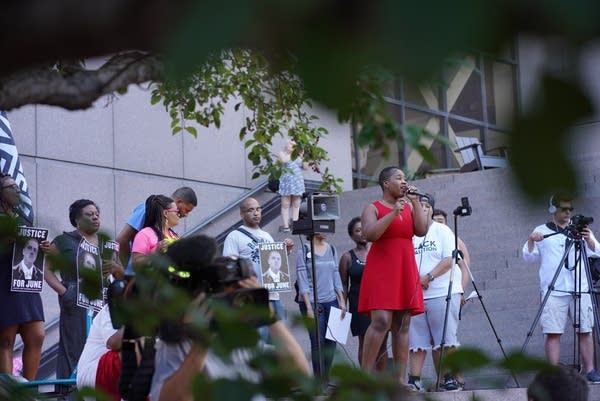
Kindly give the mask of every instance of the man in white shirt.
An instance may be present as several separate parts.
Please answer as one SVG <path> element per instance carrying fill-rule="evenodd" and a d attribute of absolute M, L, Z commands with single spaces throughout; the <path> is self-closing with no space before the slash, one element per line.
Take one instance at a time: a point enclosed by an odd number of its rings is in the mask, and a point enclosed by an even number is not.
<path fill-rule="evenodd" d="M 467 274 L 463 274 L 462 269 L 453 263 L 453 252 L 455 244 L 454 235 L 450 228 L 432 219 L 434 200 L 431 194 L 421 198 L 421 204 L 428 217 L 428 231 L 424 237 L 412 237 L 424 300 L 425 313 L 412 317 L 409 332 L 410 367 L 409 386 L 420 392 L 425 392 L 421 379 L 421 375 L 427 351 L 431 349 L 435 367 L 437 370 L 441 353 L 442 338 L 444 342 L 444 354 L 449 353 L 460 345 L 457 336 L 459 311 L 463 286 L 466 282 Z M 452 372 L 445 372 L 442 388 L 447 391 L 454 391 L 463 389 Z M 445 333 L 443 333 L 448 291 L 451 279 L 452 283 L 448 318 Z"/>
<path fill-rule="evenodd" d="M 256 276 L 258 278 L 262 277 L 261 271 L 259 249 L 259 243 L 264 242 L 275 242 L 270 234 L 260 228 L 260 224 L 262 217 L 262 209 L 259 203 L 256 199 L 249 197 L 244 200 L 240 205 L 240 214 L 243 224 L 239 227 L 229 233 L 225 239 L 223 250 L 223 256 L 231 256 L 249 259 L 252 261 Z M 270 302 L 279 319 L 285 320 L 285 312 L 280 301 L 280 297 L 278 292 L 270 291 L 269 296 Z M 288 252 L 293 248 L 294 244 L 293 239 L 287 238 L 284 241 Z"/>
<path fill-rule="evenodd" d="M 528 263 L 540 263 L 539 277 L 541 295 L 543 300 L 558 269 L 561 269 L 557 277 L 552 290 L 544 306 L 540 319 L 542 330 L 545 336 L 545 351 L 547 359 L 551 364 L 558 365 L 560 354 L 560 340 L 569 315 L 574 322 L 581 315 L 578 332 L 579 346 L 583 370 L 589 383 L 600 383 L 600 375 L 594 368 L 594 346 L 591 332 L 594 325 L 594 319 L 589 291 L 589 285 L 585 271 L 581 267 L 581 260 L 575 262 L 575 246 L 572 246 L 563 266 L 559 266 L 565 253 L 568 242 L 573 239 L 573 233 L 569 225 L 574 208 L 571 196 L 556 194 L 550 198 L 549 205 L 552 221 L 535 228 L 528 238 L 522 249 L 523 259 Z M 586 225 L 577 235 L 582 238 L 588 257 L 597 257 L 600 245 Z M 581 294 L 578 311 L 574 314 L 575 300 Z M 575 280 L 581 278 L 581 287 L 576 289 Z"/>

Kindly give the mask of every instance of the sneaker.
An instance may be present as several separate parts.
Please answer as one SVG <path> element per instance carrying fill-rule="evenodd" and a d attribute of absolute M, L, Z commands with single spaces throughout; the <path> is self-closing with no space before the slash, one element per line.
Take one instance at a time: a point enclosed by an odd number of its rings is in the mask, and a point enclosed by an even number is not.
<path fill-rule="evenodd" d="M 594 369 L 593 369 L 585 375 L 589 383 L 596 384 L 600 383 L 600 374 Z"/>
<path fill-rule="evenodd" d="M 444 375 L 444 382 L 442 386 L 441 387 L 443 391 L 460 391 L 460 389 L 459 385 L 457 381 L 451 373 L 449 373 Z"/>
<path fill-rule="evenodd" d="M 409 378 L 407 386 L 408 390 L 411 391 L 421 393 L 425 393 L 426 391 L 420 379 L 415 379 L 411 376 L 409 376 Z"/>

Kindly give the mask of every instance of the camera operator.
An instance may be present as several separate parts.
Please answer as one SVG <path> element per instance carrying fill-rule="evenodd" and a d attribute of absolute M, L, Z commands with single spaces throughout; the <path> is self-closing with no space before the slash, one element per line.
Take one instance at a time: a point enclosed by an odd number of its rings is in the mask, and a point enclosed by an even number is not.
<path fill-rule="evenodd" d="M 258 370 L 253 369 L 247 364 L 253 355 L 250 349 L 235 348 L 227 358 L 221 358 L 211 351 L 211 341 L 218 337 L 219 327 L 218 319 L 216 324 L 212 324 L 199 335 L 191 330 L 183 329 L 183 335 L 178 339 L 161 337 L 156 346 L 155 369 L 150 394 L 153 401 L 193 400 L 192 385 L 195 376 L 201 373 L 211 379 L 235 379 L 239 377 L 254 383 L 261 382 L 262 377 Z M 189 324 L 197 321 L 199 312 L 208 320 L 213 312 L 210 301 L 219 298 L 235 299 L 235 294 L 246 294 L 244 300 L 252 299 L 260 307 L 269 308 L 267 292 L 256 282 L 250 262 L 226 257 L 220 258 L 210 266 L 193 266 L 194 253 L 201 253 L 205 247 L 214 247 L 214 240 L 202 236 L 185 238 L 172 245 L 166 254 L 177 268 L 189 275 L 194 288 L 194 299 L 181 322 L 186 329 Z M 278 368 L 286 368 L 301 372 L 306 376 L 310 374 L 308 363 L 301 348 L 282 322 L 276 316 L 271 308 L 270 313 L 271 318 L 268 329 L 276 345 L 277 355 L 280 361 Z M 237 302 L 231 301 L 232 307 L 236 308 Z M 254 294 L 265 294 L 255 298 Z M 256 321 L 249 324 L 260 324 Z"/>
<path fill-rule="evenodd" d="M 568 316 L 574 321 L 580 319 L 574 313 L 575 300 L 578 293 L 581 293 L 579 313 L 581 317 L 578 330 L 579 346 L 583 371 L 590 383 L 600 383 L 600 375 L 594 368 L 592 331 L 594 320 L 587 276 L 581 267 L 581 260 L 575 261 L 575 248 L 571 248 L 563 266 L 559 266 L 563 257 L 568 238 L 583 238 L 588 256 L 599 257 L 596 252 L 600 251 L 600 245 L 587 225 L 593 219 L 580 216 L 572 216 L 573 208 L 572 197 L 562 194 L 556 194 L 550 198 L 548 211 L 552 214 L 552 221 L 534 228 L 523 247 L 523 259 L 528 263 L 541 263 L 539 272 L 541 296 L 544 298 L 557 269 L 561 269 L 552 291 L 542 312 L 540 320 L 545 339 L 545 351 L 548 361 L 555 365 L 559 363 L 560 351 L 560 341 Z M 577 225 L 569 224 L 572 219 L 586 224 Z M 581 278 L 581 289 L 575 280 Z"/>

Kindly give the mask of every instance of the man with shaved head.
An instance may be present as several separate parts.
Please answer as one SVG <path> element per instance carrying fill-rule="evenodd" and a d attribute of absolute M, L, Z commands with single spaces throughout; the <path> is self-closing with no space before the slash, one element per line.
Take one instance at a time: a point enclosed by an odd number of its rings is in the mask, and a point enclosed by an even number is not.
<path fill-rule="evenodd" d="M 262 276 L 261 271 L 259 251 L 259 243 L 266 242 L 275 242 L 271 235 L 260 228 L 260 224 L 262 217 L 262 209 L 259 203 L 256 199 L 249 197 L 242 201 L 240 205 L 240 214 L 242 221 L 242 225 L 228 234 L 225 240 L 223 250 L 223 256 L 231 256 L 249 259 L 252 261 L 255 273 L 258 279 Z M 280 319 L 284 320 L 285 314 L 280 301 L 280 297 L 278 292 L 269 292 L 269 298 L 270 302 Z M 285 238 L 284 242 L 288 251 L 288 253 L 294 245 L 292 238 Z"/>

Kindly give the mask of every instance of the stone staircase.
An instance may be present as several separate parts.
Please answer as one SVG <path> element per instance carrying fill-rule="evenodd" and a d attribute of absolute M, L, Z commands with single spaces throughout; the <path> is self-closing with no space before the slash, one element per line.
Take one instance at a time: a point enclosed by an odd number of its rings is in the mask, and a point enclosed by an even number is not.
<path fill-rule="evenodd" d="M 521 257 L 521 249 L 527 237 L 535 226 L 545 223 L 549 218 L 546 204 L 531 205 L 513 189 L 510 169 L 490 170 L 436 177 L 412 182 L 422 192 L 430 193 L 435 197 L 436 207 L 448 212 L 450 227 L 454 226 L 452 213 L 461 203 L 461 197 L 468 197 L 473 210 L 472 215 L 458 218 L 458 234 L 468 246 L 472 260 L 471 272 L 493 325 L 504 349 L 508 353 L 521 350 L 540 305 L 538 266 L 525 264 Z M 459 338 L 463 346 L 477 347 L 496 359 L 502 359 L 503 355 L 479 300 L 474 298 L 463 309 L 459 332 Z M 342 218 L 336 222 L 336 233 L 329 236 L 329 241 L 337 247 L 339 254 L 354 247 L 346 232 L 346 226 L 350 219 L 361 214 L 362 209 L 367 203 L 380 198 L 381 192 L 378 186 L 344 193 L 341 197 Z M 468 389 L 484 389 L 508 387 L 515 387 L 515 383 L 507 372 L 492 368 L 465 373 Z M 538 324 L 531 334 L 525 352 L 531 356 L 544 359 L 542 334 Z M 600 192 L 596 188 L 589 196 L 576 202 L 576 212 L 592 217 L 600 196 Z M 564 336 L 561 351 L 561 363 L 573 364 L 573 332 L 569 326 Z M 356 363 L 357 341 L 351 337 L 336 361 Z M 294 333 L 300 340 L 305 350 L 309 353 L 308 337 L 303 329 L 297 327 Z M 590 187 L 599 180 L 600 168 L 590 169 L 592 176 L 584 178 L 586 186 Z M 291 313 L 298 312 L 291 296 L 281 296 L 286 309 Z M 428 357 L 423 377 L 434 379 L 434 369 Z M 277 235 L 277 227 L 273 223 L 264 228 L 275 235 L 275 240 L 282 239 L 283 235 Z M 531 375 L 519 376 L 520 387 L 526 386 L 531 379 Z M 295 266 L 295 256 L 291 255 L 290 265 Z M 470 293 L 473 289 L 471 284 L 465 293 Z M 600 165 L 588 160 L 588 164 Z"/>

